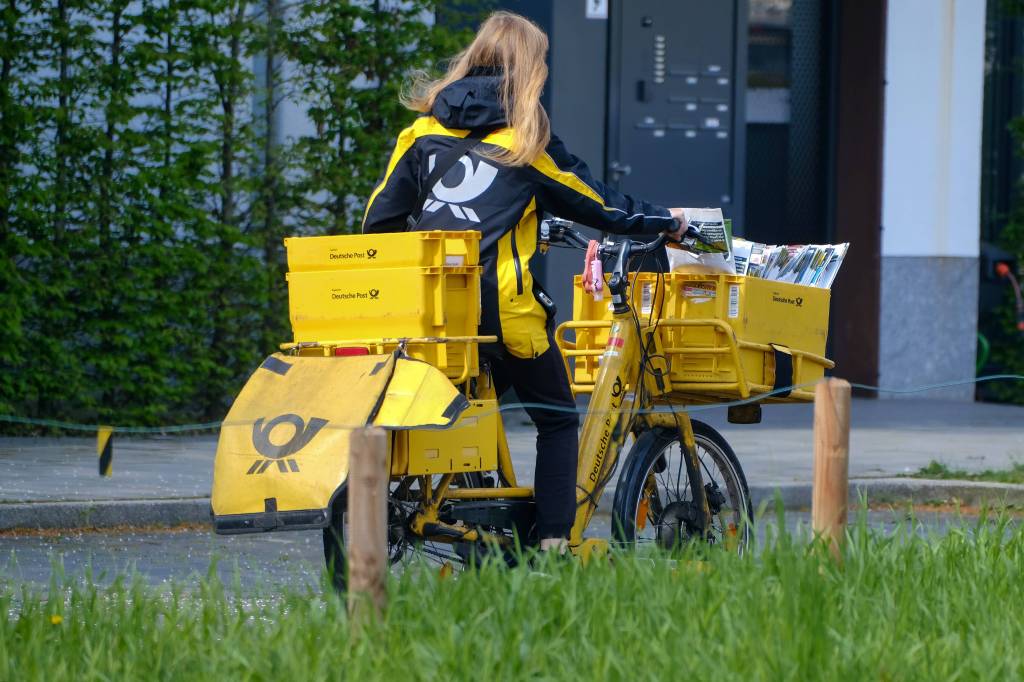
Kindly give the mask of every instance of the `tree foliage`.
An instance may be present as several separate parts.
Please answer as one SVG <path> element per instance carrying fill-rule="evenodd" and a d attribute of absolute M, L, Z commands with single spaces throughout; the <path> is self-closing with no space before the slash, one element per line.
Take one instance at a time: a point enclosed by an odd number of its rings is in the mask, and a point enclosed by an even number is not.
<path fill-rule="evenodd" d="M 0 241 L 6 257 L 0 264 L 0 414 L 122 424 L 154 425 L 220 418 L 255 364 L 288 334 L 282 238 L 288 234 L 341 233 L 357 229 L 363 204 L 382 169 L 396 132 L 412 117 L 396 101 L 402 81 L 413 68 L 433 68 L 465 40 L 466 15 L 435 22 L 441 0 L 319 0 L 287 6 L 279 0 L 0 0 Z M 312 122 L 310 134 L 286 139 L 280 129 L 282 108 L 305 113 Z"/>
<path fill-rule="evenodd" d="M 981 330 L 991 345 L 990 367 L 1001 373 L 1024 375 L 1024 336 L 1016 329 L 1016 299 L 1007 282 L 1003 303 L 979 321 Z M 1019 280 L 1024 280 L 1024 179 L 1017 178 L 1018 188 L 1007 216 L 1002 216 L 1006 221 L 999 234 L 998 246 L 1014 257 L 1017 265 L 1015 274 Z M 984 397 L 1024 405 L 1024 383 L 1013 381 L 994 382 L 984 387 Z M 999 18 L 1013 22 L 1013 30 L 1019 32 L 1024 14 L 1024 0 L 1002 0 L 993 10 Z M 1009 121 L 1008 128 L 1017 155 L 1024 156 L 1024 117 L 1019 115 Z M 996 66 L 1020 71 L 1022 64 L 1016 62 Z"/>
<path fill-rule="evenodd" d="M 1024 375 L 1024 334 L 1017 330 L 1016 299 L 1009 284 L 1005 287 L 1004 302 L 994 310 L 992 315 L 983 321 L 983 331 L 991 345 L 991 363 L 1002 373 Z M 999 238 L 999 246 L 1015 256 L 1017 266 L 1015 273 L 1019 281 L 1024 281 L 1024 202 L 1019 194 Z M 986 388 L 987 394 L 997 400 L 1024 405 L 1024 384 L 1020 382 L 994 382 Z M 1024 152 L 1024 117 L 1019 117 L 1010 122 L 1010 129 L 1019 154 Z M 1024 184 L 1019 191 L 1024 193 Z"/>

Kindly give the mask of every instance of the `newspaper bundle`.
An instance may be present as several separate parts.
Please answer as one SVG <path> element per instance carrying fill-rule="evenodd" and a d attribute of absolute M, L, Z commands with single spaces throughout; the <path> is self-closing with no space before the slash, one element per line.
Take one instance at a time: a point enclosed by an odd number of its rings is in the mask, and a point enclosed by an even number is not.
<path fill-rule="evenodd" d="M 697 273 L 732 273 L 736 271 L 732 249 L 731 221 L 725 221 L 721 208 L 684 208 L 688 226 L 698 228 L 706 243 L 696 241 L 687 244 L 685 249 L 670 244 L 666 250 L 671 271 L 681 270 Z"/>
<path fill-rule="evenodd" d="M 768 245 L 736 238 L 732 245 L 737 274 L 822 288 L 830 288 L 837 274 L 849 247 L 848 243 L 833 245 Z"/>
<path fill-rule="evenodd" d="M 685 213 L 688 225 L 699 228 L 704 241 L 683 244 L 685 248 L 675 245 L 668 245 L 667 252 L 670 270 L 693 273 L 724 273 L 741 275 L 828 289 L 833 283 L 849 247 L 848 243 L 833 245 L 770 245 L 731 237 L 731 221 L 724 220 L 721 208 L 686 208 Z"/>

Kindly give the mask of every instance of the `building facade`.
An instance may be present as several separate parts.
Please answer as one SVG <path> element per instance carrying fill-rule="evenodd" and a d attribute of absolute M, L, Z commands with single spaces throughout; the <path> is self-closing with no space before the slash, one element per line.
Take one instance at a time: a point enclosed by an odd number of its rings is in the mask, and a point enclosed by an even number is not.
<path fill-rule="evenodd" d="M 966 380 L 975 377 L 978 307 L 983 100 L 985 80 L 986 0 L 634 0 L 507 0 L 501 5 L 535 19 L 551 35 L 550 80 L 545 96 L 555 132 L 609 184 L 666 205 L 720 205 L 743 237 L 771 243 L 851 242 L 851 250 L 833 290 L 830 353 L 837 361 L 836 374 L 860 383 L 898 389 Z M 571 310 L 567 280 L 580 266 L 573 257 L 560 254 L 547 261 L 546 282 L 565 312 Z M 919 394 L 936 399 L 972 400 L 975 388 L 968 384 Z"/>

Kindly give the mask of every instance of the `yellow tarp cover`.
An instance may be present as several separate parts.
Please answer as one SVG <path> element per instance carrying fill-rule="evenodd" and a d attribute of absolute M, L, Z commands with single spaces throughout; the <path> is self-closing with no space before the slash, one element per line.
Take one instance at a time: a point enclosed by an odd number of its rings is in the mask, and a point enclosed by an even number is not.
<path fill-rule="evenodd" d="M 428 363 L 403 358 L 399 360 L 393 377 L 387 388 L 387 392 L 374 421 L 376 426 L 394 430 L 417 428 L 447 428 L 469 404 L 456 390 L 445 374 Z"/>
<path fill-rule="evenodd" d="M 233 404 L 222 427 L 215 462 L 211 505 L 215 516 L 324 509 L 348 475 L 350 430 L 365 426 L 376 412 L 374 424 L 388 429 L 443 428 L 453 424 L 467 404 L 444 374 L 429 364 L 391 355 L 343 357 L 299 357 L 278 353 L 268 357 L 253 374 Z"/>

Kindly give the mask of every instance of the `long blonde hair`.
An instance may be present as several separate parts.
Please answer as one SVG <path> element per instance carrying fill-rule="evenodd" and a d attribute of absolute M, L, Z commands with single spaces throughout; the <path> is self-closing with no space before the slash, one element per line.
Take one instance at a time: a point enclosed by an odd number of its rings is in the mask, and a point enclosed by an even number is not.
<path fill-rule="evenodd" d="M 403 104 L 414 111 L 429 113 L 438 94 L 450 84 L 465 77 L 475 68 L 490 69 L 501 75 L 499 103 L 513 132 L 511 148 L 480 152 L 504 165 L 519 166 L 531 164 L 543 151 L 550 141 L 550 123 L 539 99 L 548 74 L 545 58 L 548 48 L 548 37 L 537 25 L 522 16 L 504 11 L 497 11 L 490 15 L 480 27 L 472 43 L 452 59 L 445 76 L 433 81 L 421 73 L 415 77 L 410 91 L 402 95 Z"/>

